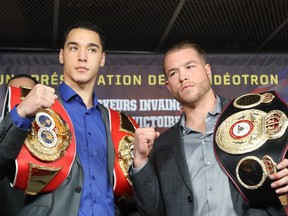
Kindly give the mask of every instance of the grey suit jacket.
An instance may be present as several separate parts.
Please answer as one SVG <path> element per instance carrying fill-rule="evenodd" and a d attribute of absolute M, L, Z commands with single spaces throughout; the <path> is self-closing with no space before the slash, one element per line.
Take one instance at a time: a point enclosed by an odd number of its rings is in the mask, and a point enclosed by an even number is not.
<path fill-rule="evenodd" d="M 71 172 L 66 180 L 54 191 L 50 193 L 41 194 L 36 196 L 27 196 L 26 203 L 17 215 L 35 215 L 40 216 L 49 215 L 54 216 L 67 215 L 71 216 L 78 215 L 78 211 L 82 192 L 83 178 L 83 168 L 77 155 L 72 167 Z M 15 126 L 11 120 L 10 115 L 6 115 L 0 124 L 0 180 L 6 176 L 13 175 L 14 169 L 13 167 L 14 161 L 17 157 L 28 134 L 28 132 L 20 129 Z M 113 175 L 115 152 L 112 140 L 111 133 L 107 133 L 108 153 L 108 168 L 109 182 L 113 188 Z M 99 104 L 102 118 L 106 127 L 106 131 L 110 131 L 108 109 Z M 14 208 L 15 203 L 9 203 L 9 206 L 5 206 L 5 208 Z M 119 213 L 116 208 L 116 215 L 120 214 Z M 77 144 L 81 146 L 81 143 Z"/>
<path fill-rule="evenodd" d="M 178 123 L 163 133 L 156 141 L 154 145 L 153 150 L 150 155 L 148 163 L 139 171 L 135 174 L 130 176 L 133 184 L 134 194 L 138 208 L 138 211 L 143 215 L 156 216 L 160 215 L 175 216 L 175 215 L 180 216 L 193 215 L 193 193 L 189 175 L 188 167 L 185 159 L 184 146 L 181 133 L 180 122 Z M 232 183 L 230 181 L 230 188 L 235 211 L 240 215 L 260 215 L 277 215 L 282 216 L 286 214 L 279 200 L 260 206 L 249 206 L 238 192 Z M 223 108 L 228 101 L 223 98 L 221 98 Z"/>

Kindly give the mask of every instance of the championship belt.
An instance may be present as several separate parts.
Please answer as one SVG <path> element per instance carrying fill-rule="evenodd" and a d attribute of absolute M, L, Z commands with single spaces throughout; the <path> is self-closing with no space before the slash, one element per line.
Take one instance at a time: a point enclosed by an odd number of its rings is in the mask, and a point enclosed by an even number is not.
<path fill-rule="evenodd" d="M 25 140 L 24 144 L 15 162 L 16 166 L 16 170 L 12 186 L 25 191 L 25 194 L 32 195 L 36 195 L 41 192 L 50 192 L 56 189 L 68 176 L 75 158 L 76 152 L 75 136 L 72 123 L 68 115 L 63 107 L 57 99 L 55 102 L 50 108 L 43 109 L 39 109 L 35 116 L 35 120 L 33 121 L 31 130 L 28 136 Z M 20 87 L 9 87 L 6 97 L 6 101 L 8 98 L 8 109 L 9 111 L 23 100 L 30 90 Z"/>
<path fill-rule="evenodd" d="M 279 97 L 274 90 L 269 92 L 264 92 L 259 94 L 253 93 L 243 95 L 231 101 L 225 108 L 221 114 L 215 127 L 214 140 L 214 147 L 217 159 L 225 172 L 247 202 L 254 204 L 262 203 L 277 198 L 278 196 L 270 185 L 272 182 L 269 177 L 269 175 L 277 172 L 276 165 L 283 160 L 286 156 L 288 144 L 288 132 L 287 128 L 288 124 L 288 108 L 286 103 Z"/>
<path fill-rule="evenodd" d="M 126 196 L 132 196 L 132 183 L 129 178 L 128 170 L 133 161 L 134 156 L 133 153 L 134 147 L 133 145 L 135 129 L 139 127 L 138 126 L 135 120 L 129 116 L 121 112 L 116 111 L 112 109 L 109 109 L 110 121 L 110 127 L 113 141 L 116 154 L 115 153 L 114 176 L 114 184 L 113 189 L 116 200 L 118 200 Z"/>

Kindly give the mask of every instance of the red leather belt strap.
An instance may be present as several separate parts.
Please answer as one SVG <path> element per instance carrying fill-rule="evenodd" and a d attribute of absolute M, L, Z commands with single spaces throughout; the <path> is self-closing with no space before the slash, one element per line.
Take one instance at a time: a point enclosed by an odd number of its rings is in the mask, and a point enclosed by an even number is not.
<path fill-rule="evenodd" d="M 32 128 L 30 133 L 26 139 L 24 144 L 15 162 L 16 164 L 16 170 L 13 185 L 13 187 L 24 190 L 26 194 L 32 195 L 36 195 L 41 192 L 50 192 L 56 189 L 68 176 L 76 154 L 76 144 L 73 126 L 71 120 L 60 102 L 56 100 L 53 106 L 48 109 L 42 109 L 37 112 L 34 122 L 32 124 Z M 25 96 L 23 94 L 26 90 L 16 87 L 9 87 L 8 110 L 10 110 L 15 106 L 20 103 Z"/>
<path fill-rule="evenodd" d="M 115 156 L 114 173 L 114 187 L 113 187 L 115 198 L 119 199 L 123 196 L 129 195 L 132 196 L 132 184 L 129 179 L 128 172 L 129 167 L 132 163 L 133 157 L 133 147 L 132 143 L 134 139 L 135 130 L 138 126 L 134 119 L 124 113 L 109 109 L 110 117 L 110 127 L 114 144 L 115 152 L 116 152 Z"/>

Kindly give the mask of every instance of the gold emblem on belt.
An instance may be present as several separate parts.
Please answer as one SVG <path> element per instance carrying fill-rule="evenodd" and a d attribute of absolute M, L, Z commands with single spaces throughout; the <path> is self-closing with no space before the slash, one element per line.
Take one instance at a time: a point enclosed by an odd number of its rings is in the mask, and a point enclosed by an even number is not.
<path fill-rule="evenodd" d="M 32 126 L 31 132 L 25 141 L 25 145 L 34 156 L 39 159 L 43 161 L 53 161 L 63 156 L 65 152 L 71 141 L 71 132 L 67 124 L 58 113 L 49 108 L 47 109 L 41 109 L 37 112 L 35 120 Z"/>
<path fill-rule="evenodd" d="M 233 154 L 241 154 L 253 151 L 257 149 L 263 145 L 269 139 L 276 139 L 280 137 L 284 134 L 287 127 L 288 122 L 285 113 L 279 110 L 273 110 L 268 113 L 257 109 L 251 109 L 247 110 L 241 111 L 232 115 L 223 121 L 216 131 L 216 142 L 219 148 L 228 153 Z"/>

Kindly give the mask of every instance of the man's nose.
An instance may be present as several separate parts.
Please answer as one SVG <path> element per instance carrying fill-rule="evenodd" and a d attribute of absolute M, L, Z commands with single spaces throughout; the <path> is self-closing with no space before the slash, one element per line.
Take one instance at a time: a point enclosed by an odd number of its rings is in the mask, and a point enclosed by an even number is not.
<path fill-rule="evenodd" d="M 184 71 L 180 71 L 179 74 L 179 80 L 182 81 L 188 80 L 188 77 L 186 72 Z"/>
<path fill-rule="evenodd" d="M 78 59 L 79 62 L 87 62 L 87 55 L 85 51 L 84 50 L 80 50 L 79 52 Z"/>

